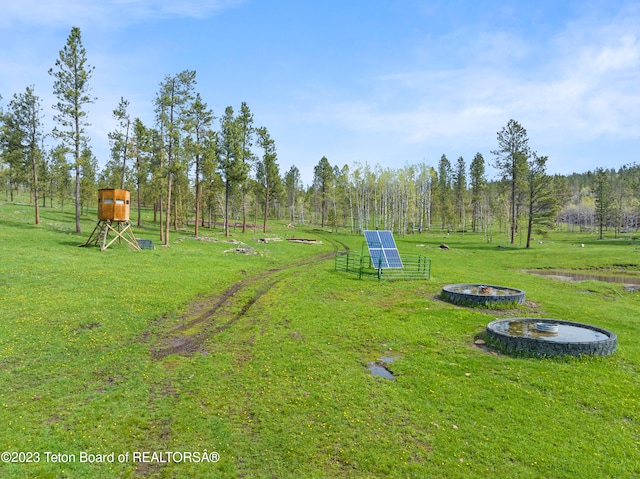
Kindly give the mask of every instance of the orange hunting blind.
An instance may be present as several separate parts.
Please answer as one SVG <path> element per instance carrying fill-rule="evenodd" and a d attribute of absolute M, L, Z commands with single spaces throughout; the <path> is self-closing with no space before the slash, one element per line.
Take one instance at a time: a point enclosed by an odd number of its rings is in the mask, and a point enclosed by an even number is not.
<path fill-rule="evenodd" d="M 130 193 L 128 190 L 116 189 L 100 189 L 98 192 L 98 220 L 107 221 L 125 222 L 129 221 L 130 207 Z"/>
<path fill-rule="evenodd" d="M 86 243 L 80 246 L 86 246 L 92 243 L 100 246 L 102 252 L 117 240 L 119 241 L 123 240 L 137 250 L 141 249 L 138 241 L 133 234 L 129 220 L 130 210 L 130 191 L 121 189 L 100 189 L 98 192 L 98 222 L 92 233 Z M 110 233 L 114 235 L 113 239 L 107 240 Z"/>

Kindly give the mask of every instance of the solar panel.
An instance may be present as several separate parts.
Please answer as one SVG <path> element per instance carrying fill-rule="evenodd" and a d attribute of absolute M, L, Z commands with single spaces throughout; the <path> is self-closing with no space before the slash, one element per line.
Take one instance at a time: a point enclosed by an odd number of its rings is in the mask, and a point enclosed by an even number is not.
<path fill-rule="evenodd" d="M 386 253 L 387 259 L 389 266 L 389 268 L 402 268 L 403 266 L 400 256 L 397 250 L 386 249 L 385 251 Z"/>
<path fill-rule="evenodd" d="M 378 269 L 389 268 L 404 268 L 391 231 L 385 230 L 365 230 L 364 233 L 373 266 Z"/>
<path fill-rule="evenodd" d="M 378 231 L 374 230 L 366 230 L 364 231 L 365 239 L 369 245 L 373 243 L 380 243 L 379 238 Z M 381 246 L 379 244 L 378 248 Z"/>

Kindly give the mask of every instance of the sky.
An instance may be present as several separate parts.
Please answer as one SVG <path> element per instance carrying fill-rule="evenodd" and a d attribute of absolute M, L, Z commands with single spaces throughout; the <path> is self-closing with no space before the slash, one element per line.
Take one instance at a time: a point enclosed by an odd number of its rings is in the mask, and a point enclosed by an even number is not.
<path fill-rule="evenodd" d="M 582 173 L 599 167 L 618 168 L 640 160 L 640 2 L 620 0 L 60 0 L 0 0 L 0 104 L 5 108 L 13 95 L 32 85 L 42 104 L 46 122 L 53 126 L 53 79 L 49 74 L 74 25 L 80 28 L 89 66 L 95 67 L 89 84 L 96 103 L 87 106 L 90 144 L 101 166 L 109 160 L 108 133 L 118 127 L 112 113 L 122 97 L 128 101 L 131 118 L 139 117 L 147 126 L 154 126 L 153 102 L 165 78 L 185 70 L 196 70 L 196 90 L 218 118 L 229 105 L 237 111 L 243 101 L 251 108 L 256 126 L 265 126 L 275 142 L 282 175 L 294 164 L 307 185 L 313 181 L 313 169 L 324 155 L 332 166 L 396 168 L 423 163 L 436 167 L 443 153 L 454 164 L 462 156 L 468 166 L 477 152 L 484 156 L 490 178 L 496 175 L 491 151 L 498 149 L 497 134 L 513 118 L 527 130 L 531 150 L 548 157 L 549 174 Z"/>

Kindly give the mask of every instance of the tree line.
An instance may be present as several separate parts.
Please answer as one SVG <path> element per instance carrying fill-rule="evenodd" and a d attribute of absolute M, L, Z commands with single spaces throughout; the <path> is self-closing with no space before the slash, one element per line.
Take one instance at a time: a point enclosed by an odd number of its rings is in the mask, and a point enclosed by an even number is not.
<path fill-rule="evenodd" d="M 70 198 L 76 207 L 76 232 L 81 233 L 80 219 L 82 212 L 95 202 L 97 188 L 120 188 L 134 191 L 138 209 L 137 220 L 140 225 L 142 205 L 153 205 L 154 221 L 159 224 L 160 239 L 168 246 L 170 231 L 193 221 L 196 236 L 199 227 L 216 221 L 215 214 L 222 204 L 222 221 L 225 233 L 229 235 L 229 218 L 235 218 L 237 204 L 241 205 L 241 228 L 246 231 L 250 205 L 264 203 L 264 208 L 260 213 L 266 231 L 270 200 L 281 192 L 280 176 L 275 143 L 266 127 L 256 125 L 250 107 L 244 101 L 236 112 L 232 106 L 227 106 L 216 130 L 214 114 L 196 90 L 196 72 L 188 70 L 164 78 L 154 100 L 155 122 L 146 126 L 140 119 L 130 117 L 128 100 L 122 98 L 112 113 L 117 127 L 109 135 L 111 157 L 101 172 L 91 149 L 86 129 L 89 125 L 87 107 L 97 99 L 91 96 L 90 84 L 93 68 L 88 63 L 79 28 L 74 27 L 49 73 L 53 79 L 53 92 L 58 101 L 53 105 L 55 129 L 45 133 L 42 100 L 36 95 L 34 86 L 28 86 L 23 93 L 14 94 L 6 109 L 0 110 L 0 179 L 10 200 L 20 186 L 28 187 L 35 207 L 35 223 L 40 224 L 39 209 L 48 199 L 51 207 L 55 198 L 62 209 Z M 47 136 L 55 139 L 53 147 L 45 147 Z"/>
<path fill-rule="evenodd" d="M 75 208 L 76 232 L 81 234 L 80 219 L 95 202 L 97 188 L 122 188 L 134 192 L 137 222 L 141 226 L 143 207 L 153 208 L 153 222 L 157 223 L 160 240 L 168 245 L 171 230 L 191 227 L 197 237 L 201 228 L 221 227 L 228 237 L 231 228 L 240 228 L 243 232 L 261 222 L 261 229 L 266 232 L 268 218 L 286 219 L 293 224 L 313 223 L 334 229 L 343 228 L 353 232 L 381 228 L 403 235 L 435 229 L 482 233 L 489 242 L 498 234 L 504 234 L 510 243 L 522 242 L 529 248 L 534 236 L 544 236 L 550 227 L 596 232 L 602 237 L 607 228 L 617 233 L 638 230 L 640 168 L 635 165 L 566 176 L 547 174 L 548 157 L 539 154 L 530 147 L 526 129 L 513 119 L 497 133 L 497 148 L 491 152 L 491 165 L 499 172 L 498 178 L 487 179 L 485 156 L 478 152 L 469 163 L 461 157 L 452 162 L 443 153 L 436 167 L 423 163 L 393 169 L 359 163 L 339 167 L 323 156 L 315 167 L 312 184 L 304 185 L 296 165 L 281 176 L 275 144 L 265 126 L 256 126 L 249 106 L 243 102 L 237 110 L 229 105 L 218 119 L 197 91 L 196 71 L 187 70 L 164 78 L 154 99 L 154 124 L 148 125 L 129 114 L 130 102 L 122 97 L 113 110 L 114 130 L 109 135 L 111 157 L 100 172 L 86 131 L 89 121 L 86 107 L 97 99 L 91 96 L 90 81 L 94 69 L 88 63 L 79 28 L 74 27 L 49 73 L 53 79 L 55 129 L 45 133 L 42 102 L 32 85 L 14 96 L 0 112 L 0 180 L 9 201 L 20 187 L 29 190 L 35 213 L 35 224 L 39 224 L 39 207 L 56 205 L 63 209 L 71 201 Z M 53 146 L 47 147 L 46 138 L 53 138 Z"/>

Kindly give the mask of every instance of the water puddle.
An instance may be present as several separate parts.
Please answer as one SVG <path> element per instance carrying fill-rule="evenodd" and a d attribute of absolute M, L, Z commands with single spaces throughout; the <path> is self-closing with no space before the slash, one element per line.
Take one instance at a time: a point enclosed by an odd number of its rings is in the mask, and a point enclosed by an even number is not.
<path fill-rule="evenodd" d="M 367 367 L 371 373 L 375 376 L 391 380 L 393 380 L 397 377 L 388 369 L 387 365 L 394 361 L 397 357 L 385 356 L 376 361 L 368 363 Z"/>
<path fill-rule="evenodd" d="M 574 282 L 579 282 L 592 280 L 620 284 L 630 289 L 636 290 L 640 290 L 640 277 L 636 276 L 619 275 L 611 273 L 607 274 L 603 273 L 593 273 L 582 270 L 525 270 L 527 273 L 551 278 L 559 280 Z"/>

